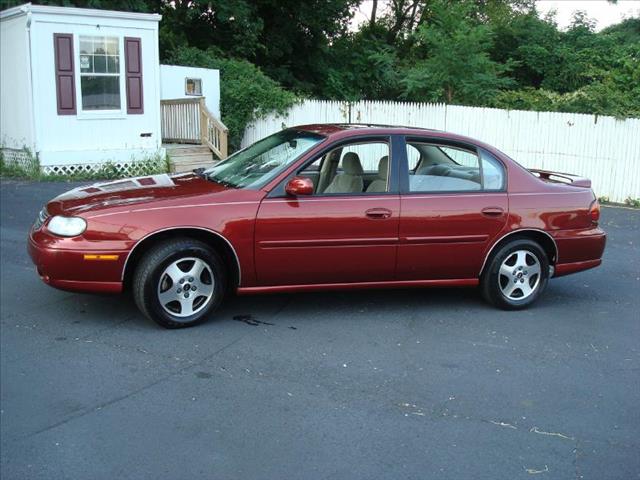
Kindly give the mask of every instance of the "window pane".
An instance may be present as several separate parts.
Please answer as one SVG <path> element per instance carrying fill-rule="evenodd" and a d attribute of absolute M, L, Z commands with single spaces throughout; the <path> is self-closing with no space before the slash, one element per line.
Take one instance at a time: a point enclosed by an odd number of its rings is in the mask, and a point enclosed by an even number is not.
<path fill-rule="evenodd" d="M 82 106 L 83 110 L 119 110 L 121 106 L 120 97 L 119 76 L 81 76 Z"/>
<path fill-rule="evenodd" d="M 106 40 L 106 53 L 109 55 L 118 55 L 119 53 L 118 43 L 118 39 L 114 37 L 107 37 Z"/>
<path fill-rule="evenodd" d="M 93 53 L 97 55 L 102 55 L 106 54 L 105 38 L 103 37 L 95 37 L 93 40 Z"/>
<path fill-rule="evenodd" d="M 483 175 L 484 185 L 484 190 L 500 190 L 504 188 L 505 180 L 505 176 L 503 167 L 501 163 L 486 151 L 481 150 L 481 155 Z"/>
<path fill-rule="evenodd" d="M 94 73 L 107 73 L 106 66 L 106 57 L 102 55 L 96 55 L 93 57 L 94 63 Z"/>
<path fill-rule="evenodd" d="M 197 96 L 202 95 L 201 79 L 187 78 L 186 80 L 185 95 L 195 95 Z"/>
<path fill-rule="evenodd" d="M 110 73 L 119 73 L 119 57 L 115 56 L 108 56 L 107 59 L 107 72 Z"/>
<path fill-rule="evenodd" d="M 421 160 L 414 171 L 410 171 L 409 183 L 410 191 L 415 192 L 477 191 L 481 189 L 479 162 L 477 155 L 473 152 L 450 147 L 424 144 L 407 144 L 408 155 L 416 156 L 411 151 L 412 146 L 419 151 Z"/>
<path fill-rule="evenodd" d="M 92 54 L 93 52 L 93 42 L 91 38 L 92 37 L 81 37 L 80 40 L 80 53 L 83 54 Z"/>
<path fill-rule="evenodd" d="M 80 57 L 80 71 L 83 73 L 92 73 L 93 71 L 93 57 L 94 56 L 81 54 Z"/>

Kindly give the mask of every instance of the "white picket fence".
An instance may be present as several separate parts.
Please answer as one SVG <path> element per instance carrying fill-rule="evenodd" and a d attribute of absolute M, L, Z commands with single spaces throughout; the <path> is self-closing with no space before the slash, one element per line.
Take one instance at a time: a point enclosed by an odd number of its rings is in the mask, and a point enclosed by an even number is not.
<path fill-rule="evenodd" d="M 307 100 L 290 108 L 284 116 L 270 115 L 248 126 L 242 142 L 243 147 L 287 127 L 312 123 L 365 123 L 414 126 L 441 130 L 469 136 L 495 146 L 526 167 L 544 169 L 580 175 L 591 178 L 596 195 L 606 197 L 615 202 L 624 202 L 627 197 L 640 198 L 640 119 L 619 120 L 613 117 L 566 113 L 520 111 L 421 103 L 370 101 L 363 101 L 350 104 L 346 102 Z"/>

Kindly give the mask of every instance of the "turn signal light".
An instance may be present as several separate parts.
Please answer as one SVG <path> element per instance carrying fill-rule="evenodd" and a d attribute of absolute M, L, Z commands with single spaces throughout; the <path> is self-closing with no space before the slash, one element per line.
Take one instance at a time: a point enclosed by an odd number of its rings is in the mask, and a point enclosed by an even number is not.
<path fill-rule="evenodd" d="M 590 207 L 589 214 L 593 224 L 597 226 L 600 216 L 600 205 L 597 199 L 592 202 L 592 203 Z"/>

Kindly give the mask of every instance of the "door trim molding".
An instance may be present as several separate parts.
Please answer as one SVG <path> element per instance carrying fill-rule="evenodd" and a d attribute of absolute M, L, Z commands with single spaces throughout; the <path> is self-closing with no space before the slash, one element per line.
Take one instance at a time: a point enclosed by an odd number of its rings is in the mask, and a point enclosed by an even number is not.
<path fill-rule="evenodd" d="M 424 287 L 476 287 L 479 283 L 479 278 L 466 278 L 462 279 L 445 279 L 423 280 L 393 281 L 366 282 L 336 283 L 305 284 L 249 287 L 241 287 L 236 290 L 239 295 L 254 294 L 261 294 L 287 292 L 321 291 L 340 290 L 377 289 L 415 288 Z"/>

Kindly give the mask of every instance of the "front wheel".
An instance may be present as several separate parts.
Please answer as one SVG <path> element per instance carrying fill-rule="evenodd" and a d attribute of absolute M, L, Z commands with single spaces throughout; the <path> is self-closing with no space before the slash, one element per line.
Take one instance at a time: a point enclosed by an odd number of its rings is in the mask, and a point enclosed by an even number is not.
<path fill-rule="evenodd" d="M 511 241 L 499 248 L 497 252 L 493 254 L 481 278 L 481 288 L 484 298 L 495 306 L 505 309 L 512 310 L 526 308 L 537 300 L 547 285 L 549 274 L 549 262 L 546 254 L 539 244 L 531 240 L 521 239 Z"/>
<path fill-rule="evenodd" d="M 205 243 L 191 239 L 185 238 L 166 241 L 155 246 L 147 253 L 136 269 L 133 281 L 133 289 L 134 299 L 141 312 L 165 328 L 179 328 L 192 326 L 202 322 L 221 305 L 226 289 L 226 271 L 220 257 Z"/>

